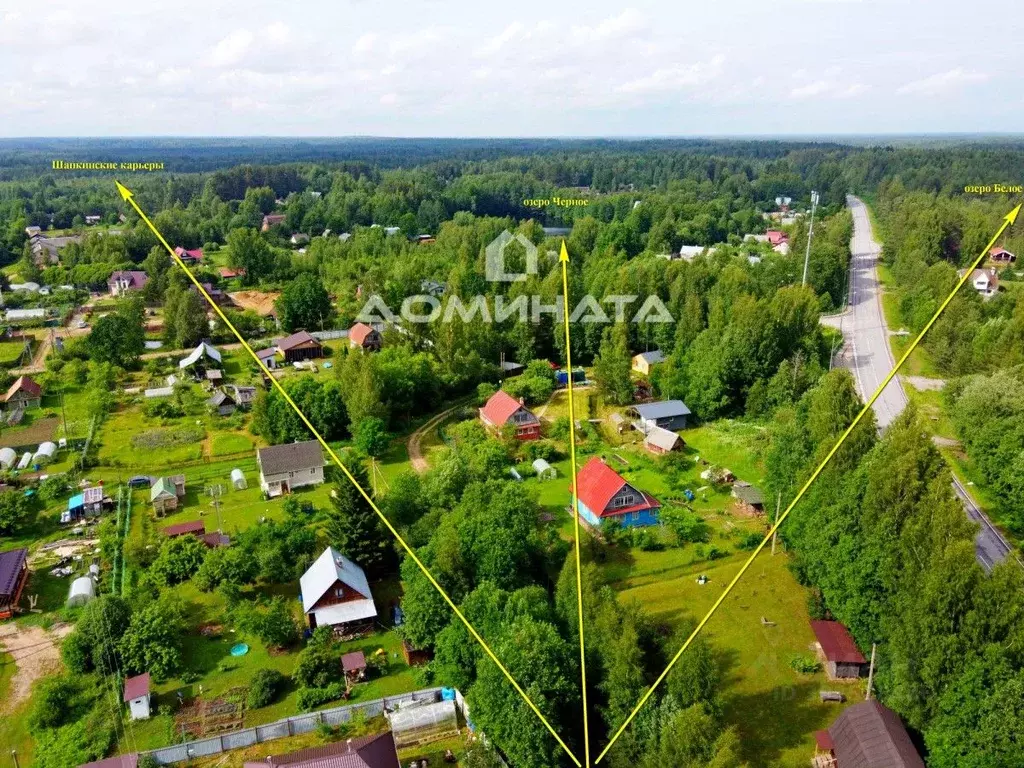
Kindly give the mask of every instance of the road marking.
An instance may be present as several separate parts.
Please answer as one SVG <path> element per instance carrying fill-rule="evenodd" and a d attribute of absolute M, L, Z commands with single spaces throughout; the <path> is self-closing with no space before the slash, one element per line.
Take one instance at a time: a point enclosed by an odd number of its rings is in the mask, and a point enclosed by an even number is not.
<path fill-rule="evenodd" d="M 344 474 L 378 516 L 407 554 L 411 558 L 510 683 L 576 765 L 582 767 L 579 761 L 507 669 L 418 557 L 410 546 L 388 520 L 368 494 L 282 386 L 229 320 L 221 309 L 212 299 L 194 275 L 181 260 L 159 231 L 135 201 L 132 192 L 115 180 L 119 192 L 124 200 L 128 202 L 157 238 L 173 259 L 182 269 L 198 291 L 207 301 L 219 317 L 238 339 L 242 346 L 256 362 L 263 372 Z"/>
<path fill-rule="evenodd" d="M 703 628 L 719 608 L 759 554 L 776 533 L 779 528 L 828 464 L 906 361 L 976 268 L 981 264 L 1004 231 L 1015 222 L 1023 205 L 1019 205 L 1004 217 L 1002 225 L 939 307 L 928 322 L 825 457 L 768 532 L 687 639 L 683 645 L 641 699 L 594 762 L 599 763 L 615 743 Z"/>

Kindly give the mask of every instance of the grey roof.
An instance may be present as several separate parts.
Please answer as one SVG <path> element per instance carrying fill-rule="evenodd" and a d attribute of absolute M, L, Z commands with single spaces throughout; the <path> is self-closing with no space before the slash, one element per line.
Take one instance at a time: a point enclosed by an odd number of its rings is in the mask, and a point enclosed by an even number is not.
<path fill-rule="evenodd" d="M 763 506 L 763 493 L 756 487 L 747 483 L 739 482 L 733 485 L 732 494 L 733 496 L 753 506 Z"/>
<path fill-rule="evenodd" d="M 258 462 L 264 476 L 279 474 L 287 472 L 325 466 L 322 450 L 317 440 L 299 442 L 262 448 L 257 451 Z"/>
<path fill-rule="evenodd" d="M 304 611 L 309 612 L 316 603 L 336 581 L 340 581 L 368 599 L 372 601 L 372 594 L 365 573 L 361 568 L 332 547 L 328 547 L 300 578 L 300 587 Z"/>
<path fill-rule="evenodd" d="M 843 768 L 924 768 L 925 764 L 918 753 L 898 716 L 875 699 L 853 705 L 842 712 L 828 731 L 833 740 L 836 761 Z"/>
<path fill-rule="evenodd" d="M 647 433 L 645 437 L 645 442 L 666 450 L 672 450 L 681 439 L 676 433 L 654 425 Z"/>
<path fill-rule="evenodd" d="M 655 364 L 663 362 L 665 358 L 664 354 L 659 349 L 639 354 L 635 356 L 641 358 L 649 364 Z"/>
<path fill-rule="evenodd" d="M 208 401 L 211 406 L 218 407 L 225 404 L 232 405 L 236 403 L 235 399 L 222 390 L 218 390 Z"/>
<path fill-rule="evenodd" d="M 657 402 L 644 404 L 633 406 L 634 411 L 642 418 L 651 419 L 666 418 L 683 415 L 689 415 L 691 412 L 682 400 L 668 400 Z"/>

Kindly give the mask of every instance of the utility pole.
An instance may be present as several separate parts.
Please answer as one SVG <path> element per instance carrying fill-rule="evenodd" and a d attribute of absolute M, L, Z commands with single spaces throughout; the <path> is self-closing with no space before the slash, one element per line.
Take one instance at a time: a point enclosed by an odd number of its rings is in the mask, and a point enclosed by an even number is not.
<path fill-rule="evenodd" d="M 12 748 L 11 751 L 12 760 L 13 760 L 15 768 L 20 768 L 20 766 L 16 750 Z"/>
<path fill-rule="evenodd" d="M 777 496 L 777 503 L 775 519 L 773 524 L 778 521 L 780 512 L 781 504 L 781 489 Z M 774 556 L 776 548 L 777 531 L 772 534 L 772 542 L 771 555 Z"/>
<path fill-rule="evenodd" d="M 819 200 L 818 193 L 812 189 L 811 196 L 811 215 L 805 256 L 805 260 L 803 272 L 802 284 L 804 287 L 807 283 L 809 263 L 809 258 L 813 233 L 814 219 L 816 207 Z"/>
<path fill-rule="evenodd" d="M 867 686 L 866 699 L 870 700 L 872 697 L 873 675 L 875 666 L 876 650 L 876 643 L 872 643 L 872 648 Z"/>

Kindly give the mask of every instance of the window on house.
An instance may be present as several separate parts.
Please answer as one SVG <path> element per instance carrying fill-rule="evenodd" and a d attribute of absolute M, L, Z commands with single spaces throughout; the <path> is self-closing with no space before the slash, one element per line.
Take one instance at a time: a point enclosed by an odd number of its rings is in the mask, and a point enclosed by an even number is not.
<path fill-rule="evenodd" d="M 636 511 L 632 513 L 632 520 L 635 522 L 639 521 L 640 514 L 639 511 Z"/>
<path fill-rule="evenodd" d="M 316 474 L 316 470 L 315 468 L 310 470 L 310 475 L 314 475 Z"/>

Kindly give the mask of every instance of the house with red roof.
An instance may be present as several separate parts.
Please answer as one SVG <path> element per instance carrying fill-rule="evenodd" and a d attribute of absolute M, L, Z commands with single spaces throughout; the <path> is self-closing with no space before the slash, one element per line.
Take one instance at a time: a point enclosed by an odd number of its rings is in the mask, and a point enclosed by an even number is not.
<path fill-rule="evenodd" d="M 324 356 L 324 349 L 322 343 L 305 330 L 300 330 L 277 341 L 276 346 L 277 351 L 284 359 L 288 363 L 320 358 Z"/>
<path fill-rule="evenodd" d="M 615 520 L 625 527 L 631 527 L 653 525 L 659 522 L 660 501 L 629 483 L 599 457 L 592 457 L 579 472 L 577 479 L 579 515 L 594 527 L 600 527 L 603 520 Z"/>
<path fill-rule="evenodd" d="M 1013 253 L 1000 246 L 996 246 L 990 250 L 989 255 L 993 262 L 1004 263 L 1013 263 L 1016 259 L 1016 255 Z"/>
<path fill-rule="evenodd" d="M 813 620 L 809 623 L 815 636 L 819 656 L 824 664 L 830 679 L 856 679 L 863 675 L 866 660 L 857 647 L 847 628 L 837 621 Z"/>
<path fill-rule="evenodd" d="M 41 407 L 42 391 L 40 385 L 28 376 L 20 376 L 12 384 L 3 397 L 3 401 L 6 407 L 10 409 L 22 408 L 27 409 Z"/>
<path fill-rule="evenodd" d="M 177 257 L 185 264 L 194 264 L 203 260 L 203 249 L 185 249 L 179 245 L 174 251 Z"/>
<path fill-rule="evenodd" d="M 515 429 L 515 435 L 518 440 L 532 440 L 541 438 L 541 430 L 539 418 L 526 408 L 522 400 L 514 398 L 503 390 L 498 390 L 479 411 L 480 418 L 485 426 L 493 430 L 499 431 L 511 424 Z"/>
<path fill-rule="evenodd" d="M 245 275 L 245 268 L 220 267 L 218 272 L 223 279 L 230 279 L 243 276 Z"/>
<path fill-rule="evenodd" d="M 774 248 L 789 243 L 789 238 L 787 234 L 779 230 L 767 230 L 766 235 L 768 243 Z"/>
<path fill-rule="evenodd" d="M 348 334 L 349 343 L 352 348 L 358 348 L 370 351 L 379 351 L 382 345 L 382 337 L 379 331 L 362 322 L 358 322 L 350 328 Z"/>

